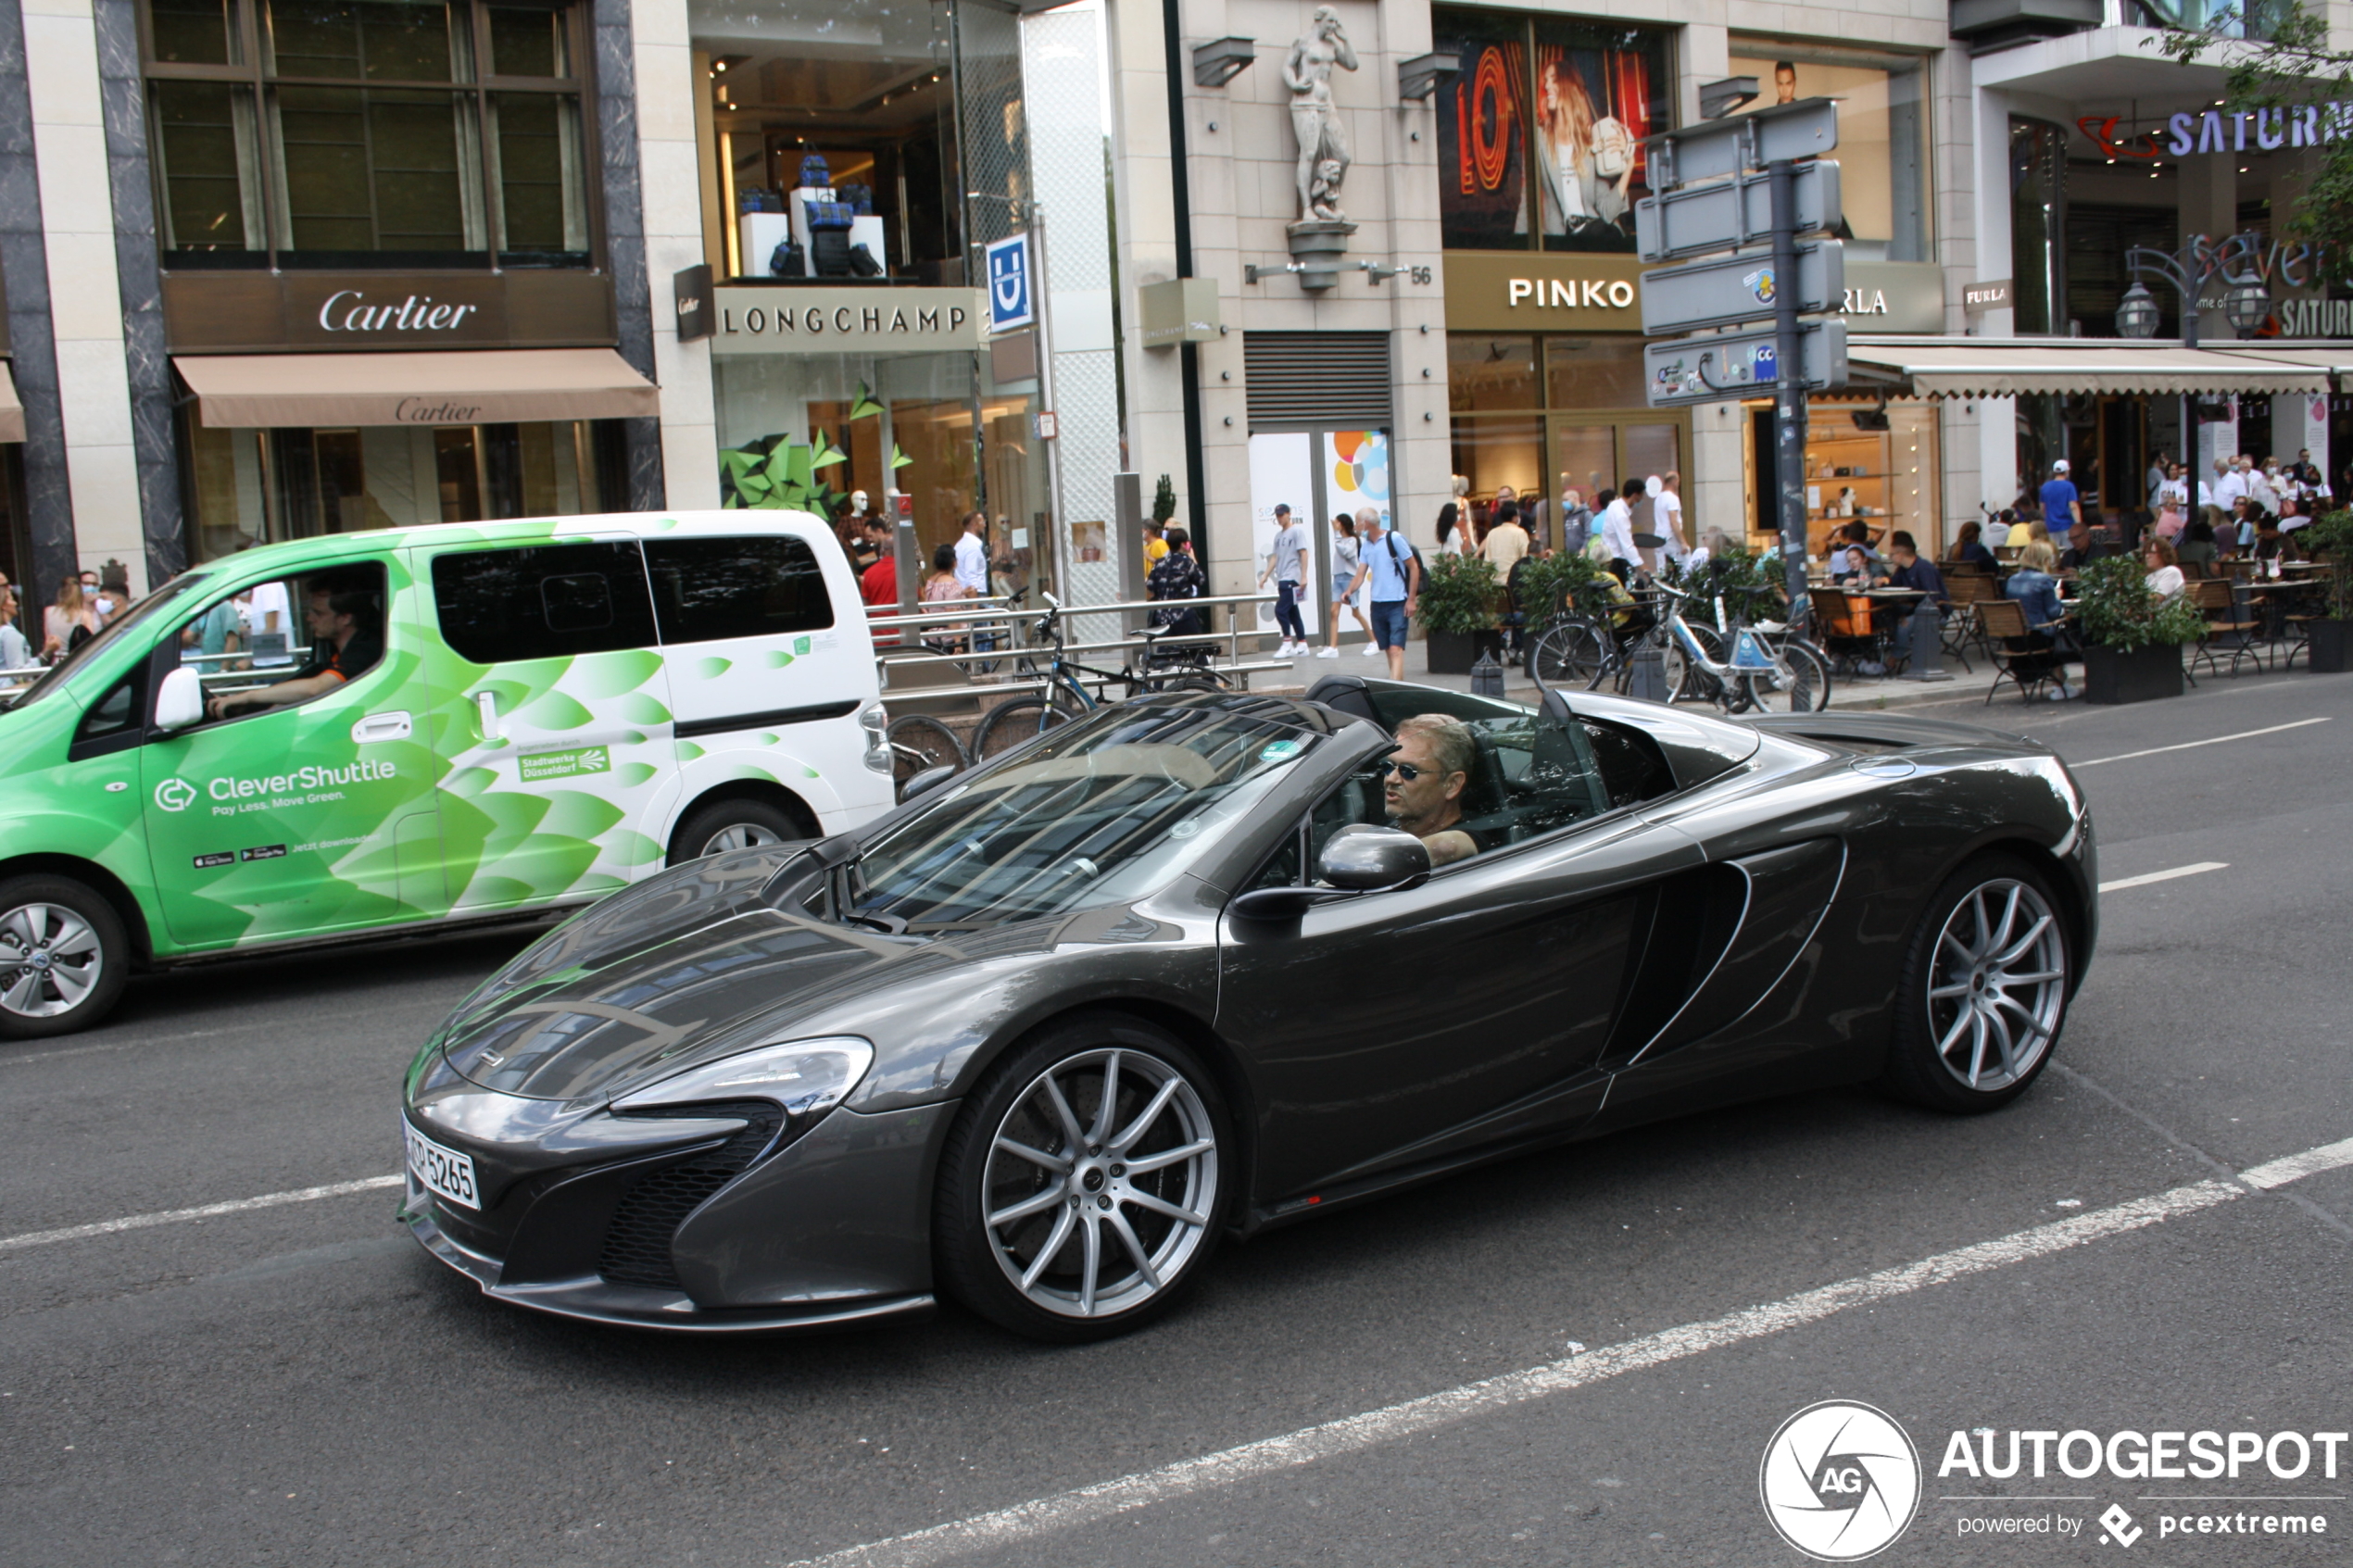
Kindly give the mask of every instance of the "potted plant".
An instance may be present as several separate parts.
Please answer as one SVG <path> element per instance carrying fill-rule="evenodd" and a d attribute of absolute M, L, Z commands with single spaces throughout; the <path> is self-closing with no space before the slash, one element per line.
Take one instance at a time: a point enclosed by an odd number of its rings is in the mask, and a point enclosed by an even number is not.
<path fill-rule="evenodd" d="M 2353 510 L 2341 509 L 2322 515 L 2302 533 L 2303 543 L 2317 553 L 2323 553 L 2334 570 L 2326 576 L 2327 618 L 2311 622 L 2308 664 L 2311 671 L 2335 673 L 2353 669 L 2348 644 L 2353 642 Z"/>
<path fill-rule="evenodd" d="M 1504 595 L 1494 566 L 1481 558 L 1441 554 L 1429 562 L 1428 574 L 1418 594 L 1418 614 L 1428 638 L 1428 670 L 1435 674 L 1466 674 L 1481 650 L 1500 655 L 1501 636 L 1496 621 Z"/>
<path fill-rule="evenodd" d="M 2179 696 L 2183 688 L 2181 646 L 2203 636 L 2206 623 L 2200 611 L 2185 594 L 2161 597 L 2147 587 L 2141 564 L 2132 558 L 2119 557 L 2086 563 L 2079 576 L 2080 613 L 2085 642 L 2084 697 L 2087 702 L 2120 704 Z"/>

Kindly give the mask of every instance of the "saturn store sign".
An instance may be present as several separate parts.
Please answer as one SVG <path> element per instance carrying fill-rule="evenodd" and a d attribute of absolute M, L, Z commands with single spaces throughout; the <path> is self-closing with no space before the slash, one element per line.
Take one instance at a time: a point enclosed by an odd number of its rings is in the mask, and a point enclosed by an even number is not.
<path fill-rule="evenodd" d="M 949 288 L 754 286 L 714 289 L 717 331 L 711 341 L 714 356 L 796 354 L 897 354 L 952 350 L 975 351 L 980 347 L 983 296 L 978 290 Z"/>

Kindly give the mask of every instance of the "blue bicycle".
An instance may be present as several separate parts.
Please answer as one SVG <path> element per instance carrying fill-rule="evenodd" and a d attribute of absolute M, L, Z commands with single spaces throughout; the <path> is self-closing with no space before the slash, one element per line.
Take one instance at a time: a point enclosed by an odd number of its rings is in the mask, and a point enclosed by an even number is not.
<path fill-rule="evenodd" d="M 1033 627 L 1033 651 L 1023 660 L 1048 682 L 1045 691 L 1012 697 L 990 710 L 976 728 L 970 750 L 974 762 L 983 763 L 1054 728 L 1096 710 L 1102 704 L 1085 685 L 1082 677 L 1102 684 L 1120 683 L 1124 696 L 1174 690 L 1229 691 L 1232 683 L 1210 664 L 1212 644 L 1197 641 L 1161 643 L 1161 638 L 1195 637 L 1165 626 L 1146 627 L 1138 634 L 1147 642 L 1139 665 L 1132 657 L 1116 671 L 1088 666 L 1069 659 L 1063 651 L 1063 608 L 1051 594 L 1041 594 L 1049 608 Z"/>

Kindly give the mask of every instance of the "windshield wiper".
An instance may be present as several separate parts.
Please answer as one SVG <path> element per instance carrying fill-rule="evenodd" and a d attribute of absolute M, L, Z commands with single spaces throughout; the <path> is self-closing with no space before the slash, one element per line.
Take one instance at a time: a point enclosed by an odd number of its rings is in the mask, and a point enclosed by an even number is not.
<path fill-rule="evenodd" d="M 854 910 L 845 910 L 840 917 L 843 923 L 862 925 L 895 935 L 906 934 L 909 923 L 905 918 L 894 915 L 872 913 Z"/>

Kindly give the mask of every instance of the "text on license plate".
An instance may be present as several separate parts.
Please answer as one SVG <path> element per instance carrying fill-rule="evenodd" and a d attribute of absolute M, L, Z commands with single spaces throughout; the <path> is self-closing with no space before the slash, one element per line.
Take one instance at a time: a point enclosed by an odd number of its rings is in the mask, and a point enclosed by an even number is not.
<path fill-rule="evenodd" d="M 451 1201 L 478 1210 L 481 1207 L 472 1157 L 429 1140 L 403 1122 L 407 1167 L 428 1190 Z"/>

